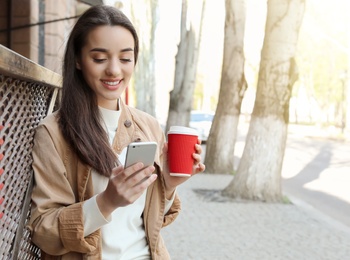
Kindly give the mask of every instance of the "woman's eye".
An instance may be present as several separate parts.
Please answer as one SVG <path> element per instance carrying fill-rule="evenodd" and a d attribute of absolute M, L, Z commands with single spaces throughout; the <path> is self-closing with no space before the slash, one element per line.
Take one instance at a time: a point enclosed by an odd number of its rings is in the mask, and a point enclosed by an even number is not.
<path fill-rule="evenodd" d="M 94 62 L 99 63 L 101 63 L 107 59 L 94 59 L 93 58 Z"/>
<path fill-rule="evenodd" d="M 132 60 L 130 59 L 121 59 L 122 62 L 132 62 Z"/>

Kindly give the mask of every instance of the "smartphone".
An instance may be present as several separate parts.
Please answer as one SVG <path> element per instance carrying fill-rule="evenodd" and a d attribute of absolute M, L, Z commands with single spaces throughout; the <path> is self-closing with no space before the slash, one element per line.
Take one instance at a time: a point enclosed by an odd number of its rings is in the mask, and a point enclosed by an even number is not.
<path fill-rule="evenodd" d="M 125 164 L 125 168 L 129 166 L 138 162 L 142 162 L 144 165 L 144 167 L 149 166 L 154 164 L 154 161 L 157 148 L 157 143 L 155 142 L 133 142 L 128 145 L 127 150 Z"/>

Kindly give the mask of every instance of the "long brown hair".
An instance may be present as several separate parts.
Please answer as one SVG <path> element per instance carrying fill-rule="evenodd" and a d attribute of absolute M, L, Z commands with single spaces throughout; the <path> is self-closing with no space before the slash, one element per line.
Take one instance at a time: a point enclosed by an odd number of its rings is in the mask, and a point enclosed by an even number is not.
<path fill-rule="evenodd" d="M 108 141 L 108 135 L 100 123 L 100 115 L 98 107 L 96 95 L 86 82 L 80 70 L 76 69 L 76 61 L 80 56 L 82 48 L 86 42 L 86 38 L 90 31 L 99 26 L 108 25 L 113 26 L 118 25 L 123 27 L 130 31 L 134 39 L 134 51 L 135 65 L 137 60 L 139 47 L 138 38 L 135 28 L 127 17 L 119 10 L 113 7 L 104 5 L 99 5 L 90 8 L 78 19 L 70 34 L 66 47 L 62 71 L 63 71 L 62 98 L 60 108 L 58 112 L 59 116 L 59 124 L 64 136 L 68 141 L 81 160 L 89 165 L 102 175 L 109 176 L 117 158 Z"/>

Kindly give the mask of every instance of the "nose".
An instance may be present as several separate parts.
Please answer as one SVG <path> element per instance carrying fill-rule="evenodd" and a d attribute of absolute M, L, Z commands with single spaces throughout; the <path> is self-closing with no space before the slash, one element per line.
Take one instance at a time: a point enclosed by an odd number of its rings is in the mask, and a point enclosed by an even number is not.
<path fill-rule="evenodd" d="M 120 74 L 121 68 L 119 62 L 119 60 L 115 59 L 111 59 L 109 62 L 107 67 L 106 68 L 105 72 L 107 76 L 114 76 L 114 77 Z"/>

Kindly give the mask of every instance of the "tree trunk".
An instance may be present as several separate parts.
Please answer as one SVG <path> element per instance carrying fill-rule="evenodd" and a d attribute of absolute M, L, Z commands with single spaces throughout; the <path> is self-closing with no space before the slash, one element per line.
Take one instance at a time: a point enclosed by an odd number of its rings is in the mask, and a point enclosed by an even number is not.
<path fill-rule="evenodd" d="M 136 107 L 154 116 L 155 116 L 155 106 L 156 104 L 155 99 L 156 95 L 155 84 L 155 33 L 158 20 L 158 0 L 146 0 L 144 1 L 137 1 L 137 3 L 132 4 L 132 11 L 135 23 L 138 29 L 140 50 L 139 53 L 139 57 L 136 70 L 135 71 L 134 76 L 136 99 Z"/>
<path fill-rule="evenodd" d="M 305 0 L 269 0 L 265 32 L 265 36 L 261 59 L 257 91 L 255 102 L 245 146 L 240 162 L 237 173 L 232 181 L 223 191 L 224 195 L 246 199 L 273 202 L 277 202 L 282 201 L 281 182 L 281 173 L 287 135 L 287 129 L 289 117 L 289 102 L 291 95 L 292 87 L 297 77 L 296 68 L 294 59 L 299 31 L 301 25 L 305 7 Z"/>
<path fill-rule="evenodd" d="M 196 27 L 192 21 L 191 21 L 189 30 L 186 29 L 187 19 L 187 0 L 183 0 L 182 3 L 181 26 L 181 36 L 176 57 L 176 62 L 174 84 L 174 89 L 170 92 L 169 111 L 166 127 L 167 132 L 172 125 L 176 125 L 189 126 L 190 114 L 192 107 L 193 93 L 194 93 L 196 78 L 197 66 L 199 51 L 200 34 L 201 28 Z M 204 3 L 203 3 L 201 15 L 201 20 L 203 16 Z M 203 24 L 200 21 L 200 26 Z"/>
<path fill-rule="evenodd" d="M 234 149 L 236 141 L 239 118 L 242 100 L 247 86 L 244 74 L 244 52 L 243 48 L 244 42 L 245 16 L 245 0 L 226 0 L 225 30 L 223 68 L 222 67 L 221 83 L 218 103 L 215 115 L 207 143 L 205 160 L 206 168 L 206 172 L 217 173 L 233 173 L 234 169 Z"/>

